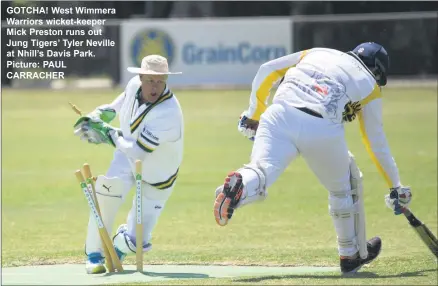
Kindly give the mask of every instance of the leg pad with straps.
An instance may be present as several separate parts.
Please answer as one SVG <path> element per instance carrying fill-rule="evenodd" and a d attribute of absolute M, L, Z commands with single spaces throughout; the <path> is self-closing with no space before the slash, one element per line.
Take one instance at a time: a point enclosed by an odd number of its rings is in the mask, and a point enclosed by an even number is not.
<path fill-rule="evenodd" d="M 329 212 L 334 222 L 338 237 L 338 245 L 341 250 L 346 252 L 341 255 L 351 256 L 359 251 L 360 258 L 365 258 L 368 256 L 366 236 L 364 203 L 363 196 L 362 175 L 355 162 L 353 155 L 350 153 L 350 176 L 351 190 L 342 192 L 330 192 L 329 203 Z M 350 232 L 353 228 L 355 233 Z"/>

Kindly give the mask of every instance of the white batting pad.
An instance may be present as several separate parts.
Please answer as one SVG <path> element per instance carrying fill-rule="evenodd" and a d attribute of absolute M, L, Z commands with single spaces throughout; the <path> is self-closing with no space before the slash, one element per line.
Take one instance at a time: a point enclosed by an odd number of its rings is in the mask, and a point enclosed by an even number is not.
<path fill-rule="evenodd" d="M 355 225 L 358 243 L 359 245 L 359 253 L 361 258 L 365 259 L 368 255 L 367 247 L 366 228 L 365 212 L 364 207 L 363 186 L 362 182 L 363 180 L 363 176 L 356 163 L 353 154 L 349 151 L 350 159 L 350 170 L 351 174 L 350 179 L 353 197 L 353 199 L 357 207 L 357 211 L 355 215 Z"/>
<path fill-rule="evenodd" d="M 109 178 L 102 175 L 99 175 L 95 184 L 96 194 L 101 213 L 102 219 L 110 238 L 111 236 L 114 220 L 119 209 L 123 202 L 122 198 L 124 183 L 120 178 L 116 177 Z M 90 213 L 86 242 L 86 253 L 98 252 L 103 253 L 103 249 L 101 240 L 97 226 L 92 215 Z"/>
<path fill-rule="evenodd" d="M 351 190 L 347 192 L 330 193 L 329 202 L 329 209 L 336 231 L 338 239 L 339 254 L 345 256 L 351 256 L 357 253 L 358 250 L 361 258 L 365 258 L 368 256 L 366 234 L 365 217 L 363 193 L 362 178 L 362 174 L 356 164 L 353 156 L 349 151 L 350 161 L 350 176 Z"/>

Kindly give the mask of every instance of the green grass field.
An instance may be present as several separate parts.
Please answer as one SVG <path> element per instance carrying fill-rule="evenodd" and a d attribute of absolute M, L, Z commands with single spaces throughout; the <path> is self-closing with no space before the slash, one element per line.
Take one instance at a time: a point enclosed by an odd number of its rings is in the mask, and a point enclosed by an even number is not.
<path fill-rule="evenodd" d="M 214 191 L 229 171 L 238 168 L 249 159 L 252 143 L 239 134 L 236 127 L 238 117 L 248 104 L 248 91 L 181 91 L 176 93 L 181 103 L 185 118 L 185 157 L 175 189 L 154 231 L 152 242 L 155 249 L 145 256 L 146 264 L 213 264 L 338 266 L 336 237 L 327 206 L 327 193 L 300 158 L 294 162 L 270 189 L 269 197 L 264 203 L 254 204 L 237 211 L 230 224 L 223 228 L 216 225 L 212 211 Z M 73 102 L 86 112 L 91 111 L 97 105 L 111 101 L 120 91 L 21 91 L 4 89 L 2 95 L 2 267 L 9 267 L 22 265 L 62 263 L 67 262 L 84 263 L 84 241 L 89 209 L 73 173 L 87 161 L 95 174 L 104 174 L 112 158 L 112 146 L 87 144 L 74 137 L 72 126 L 77 118 L 68 105 L 68 100 Z M 410 227 L 403 216 L 394 216 L 384 203 L 386 184 L 373 164 L 361 142 L 358 123 L 354 122 L 346 128 L 350 150 L 355 154 L 365 180 L 365 201 L 368 236 L 380 235 L 383 241 L 383 249 L 379 258 L 354 278 L 350 279 L 341 278 L 339 273 L 291 276 L 224 279 L 176 280 L 165 284 L 321 284 L 382 284 L 437 285 L 437 261 Z M 437 95 L 435 89 L 389 89 L 384 92 L 384 125 L 391 149 L 399 167 L 403 183 L 411 186 L 413 190 L 412 211 L 437 234 Z M 124 222 L 131 203 L 130 198 L 124 205 L 116 220 L 116 226 Z M 126 263 L 135 264 L 135 257 L 129 257 Z"/>

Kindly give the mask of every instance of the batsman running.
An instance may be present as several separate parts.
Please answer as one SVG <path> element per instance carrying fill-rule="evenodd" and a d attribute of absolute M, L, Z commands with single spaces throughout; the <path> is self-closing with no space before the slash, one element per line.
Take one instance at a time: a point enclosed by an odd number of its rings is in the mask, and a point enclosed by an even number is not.
<path fill-rule="evenodd" d="M 143 58 L 140 68 L 129 66 L 128 71 L 137 75 L 130 80 L 125 89 L 112 103 L 99 106 L 91 113 L 80 118 L 74 126 L 74 134 L 87 142 L 94 144 L 107 144 L 114 147 L 113 159 L 105 175 L 98 176 L 95 184 L 97 197 L 103 221 L 108 233 L 112 234 L 112 228 L 117 212 L 131 189 L 135 184 L 135 161 L 139 159 L 142 163 L 142 203 L 143 241 L 136 242 L 136 206 L 134 197 L 131 209 L 127 217 L 127 223 L 119 226 L 113 239 L 113 244 L 121 262 L 129 254 L 134 254 L 138 244 L 146 252 L 150 250 L 152 246 L 150 242 L 153 230 L 164 207 L 174 188 L 179 169 L 183 156 L 183 138 L 184 132 L 183 115 L 179 102 L 167 85 L 168 75 L 181 74 L 169 72 L 167 59 L 158 55 L 150 55 Z M 103 249 L 97 226 L 92 216 L 90 215 L 85 247 L 85 252 L 87 256 L 86 267 L 86 272 L 90 274 L 105 273 Z M 120 128 L 113 127 L 109 124 L 114 118 L 118 115 L 120 122 Z"/>
<path fill-rule="evenodd" d="M 320 182 L 327 189 L 329 210 L 337 236 L 338 251 L 340 258 L 340 266 L 342 273 L 354 273 L 377 257 L 381 249 L 381 240 L 378 236 L 366 241 L 365 218 L 362 184 L 362 174 L 347 146 L 344 133 L 344 124 L 358 118 L 363 141 L 374 162 L 389 186 L 389 191 L 385 198 L 386 205 L 398 216 L 411 202 L 411 188 L 402 185 L 396 163 L 391 154 L 382 124 L 382 96 L 381 87 L 386 85 L 389 65 L 389 57 L 384 47 L 376 43 L 368 42 L 359 45 L 353 51 L 345 52 L 324 48 L 314 48 L 298 52 L 273 60 L 261 65 L 253 81 L 248 110 L 241 114 L 238 129 L 245 136 L 254 141 L 250 163 L 235 171 L 229 173 L 223 185 L 217 188 L 214 206 L 214 215 L 217 223 L 222 226 L 226 225 L 237 208 L 266 198 L 268 189 L 291 162 L 301 155 Z M 271 104 L 268 104 L 271 87 L 277 88 Z"/>

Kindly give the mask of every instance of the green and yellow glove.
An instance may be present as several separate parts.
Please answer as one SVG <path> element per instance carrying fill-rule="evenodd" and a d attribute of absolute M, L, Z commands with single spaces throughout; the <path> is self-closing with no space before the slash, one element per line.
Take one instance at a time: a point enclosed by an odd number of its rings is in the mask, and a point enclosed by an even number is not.
<path fill-rule="evenodd" d="M 96 140 L 100 143 L 105 143 L 111 145 L 115 147 L 116 146 L 114 141 L 116 137 L 121 136 L 122 136 L 122 133 L 120 129 L 115 128 L 108 124 L 104 122 L 99 120 L 100 121 L 89 120 L 87 125 L 88 129 L 87 132 L 94 135 L 92 136 L 98 139 Z"/>
<path fill-rule="evenodd" d="M 78 126 L 83 124 L 92 119 L 96 121 L 100 120 L 106 123 L 110 123 L 116 116 L 116 112 L 114 109 L 103 107 L 99 107 L 94 110 L 94 111 L 90 113 L 85 116 L 81 116 L 76 122 L 74 125 L 74 128 L 78 127 Z"/>

